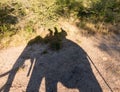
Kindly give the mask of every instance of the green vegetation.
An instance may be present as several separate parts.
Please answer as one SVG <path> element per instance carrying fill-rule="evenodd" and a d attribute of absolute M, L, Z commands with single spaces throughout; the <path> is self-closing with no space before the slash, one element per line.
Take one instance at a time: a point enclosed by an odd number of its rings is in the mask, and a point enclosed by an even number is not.
<path fill-rule="evenodd" d="M 120 31 L 119 32 L 120 15 L 120 0 L 57 0 L 57 4 L 59 5 L 58 12 L 61 15 L 65 17 L 69 17 L 67 18 L 74 17 L 75 19 L 79 19 L 79 23 L 77 23 L 77 26 L 84 29 L 85 30 L 89 32 L 87 33 L 92 33 L 92 34 L 97 32 L 101 33 L 105 33 L 105 34 L 110 32 L 114 32 L 119 33 Z M 116 29 L 111 30 L 111 25 Z"/>
<path fill-rule="evenodd" d="M 24 43 L 28 41 L 39 33 L 40 35 L 40 31 L 44 31 L 42 29 L 46 30 L 53 27 L 58 26 L 58 22 L 60 18 L 62 18 L 70 20 L 71 18 L 73 19 L 72 21 L 79 27 L 85 30 L 84 31 L 83 33 L 91 33 L 89 34 L 101 33 L 105 34 L 112 33 L 120 33 L 120 0 L 2 0 L 4 1 L 0 1 L 0 48 L 8 46 L 10 44 L 19 45 L 19 43 Z M 77 23 L 76 21 L 77 19 Z"/>

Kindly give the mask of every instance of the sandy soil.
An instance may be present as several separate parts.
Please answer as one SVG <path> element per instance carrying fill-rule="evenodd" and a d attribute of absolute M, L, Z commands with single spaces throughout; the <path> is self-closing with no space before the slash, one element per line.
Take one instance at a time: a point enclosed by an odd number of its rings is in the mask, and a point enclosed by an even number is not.
<path fill-rule="evenodd" d="M 12 47 L 7 49 L 1 50 L 0 51 L 0 92 L 120 92 L 120 40 L 120 36 L 116 37 L 104 36 L 99 36 L 97 35 L 93 37 L 87 37 L 80 34 L 80 30 L 72 24 L 70 24 L 66 22 L 61 24 L 62 28 L 67 31 L 67 35 L 62 41 L 62 48 L 58 51 L 54 51 L 50 49 L 48 45 L 44 44 L 36 44 L 16 47 Z"/>

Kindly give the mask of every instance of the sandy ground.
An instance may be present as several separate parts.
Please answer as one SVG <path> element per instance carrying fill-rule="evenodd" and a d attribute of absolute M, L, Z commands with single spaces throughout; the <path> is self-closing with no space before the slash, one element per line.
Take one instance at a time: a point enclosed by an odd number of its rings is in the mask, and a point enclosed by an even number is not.
<path fill-rule="evenodd" d="M 42 44 L 37 44 L 7 48 L 9 49 L 0 50 L 0 92 L 120 92 L 120 36 L 116 37 L 102 36 L 86 37 L 80 34 L 79 29 L 78 29 L 73 25 L 66 23 L 65 22 L 63 26 L 61 23 L 62 28 L 66 30 L 67 34 L 67 36 L 63 38 L 62 44 L 62 48 L 58 51 L 52 51 L 49 47 L 48 45 Z"/>

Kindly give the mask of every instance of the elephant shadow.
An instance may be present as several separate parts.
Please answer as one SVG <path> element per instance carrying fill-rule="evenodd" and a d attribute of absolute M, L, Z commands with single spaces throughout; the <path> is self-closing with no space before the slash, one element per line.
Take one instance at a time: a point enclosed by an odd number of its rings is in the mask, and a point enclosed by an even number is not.
<path fill-rule="evenodd" d="M 87 55 L 85 51 L 78 45 L 74 42 L 66 38 L 67 34 L 65 31 L 66 30 L 61 29 L 61 32 L 58 32 L 57 28 L 54 28 L 54 33 L 53 35 L 53 30 L 49 29 L 50 33 L 50 34 L 45 37 L 46 38 L 37 37 L 31 40 L 23 51 L 22 53 L 15 63 L 11 72 L 10 71 L 7 82 L 5 83 L 10 85 L 5 85 L 2 90 L 5 90 L 2 92 L 9 92 L 11 86 L 15 76 L 20 66 L 21 67 L 23 65 L 26 59 L 30 59 L 31 63 L 31 66 L 28 72 L 28 77 L 31 71 L 31 74 L 29 82 L 26 88 L 26 92 L 40 92 L 40 88 L 43 78 L 45 79 L 45 88 L 46 92 L 58 92 L 58 90 L 57 86 L 59 82 L 69 89 L 78 89 L 79 91 L 80 92 L 102 92 L 102 90 L 92 70 L 89 59 L 88 60 Z M 35 48 L 37 48 L 33 45 L 38 45 L 40 49 L 40 47 L 44 47 L 45 49 L 41 51 L 30 51 L 29 49 L 30 47 Z M 32 55 L 25 57 L 27 54 L 27 53 L 31 54 L 32 52 Z M 18 65 L 16 68 L 14 67 L 17 65 Z M 31 67 L 33 67 L 32 71 L 31 68 Z M 24 56 L 24 59 L 20 59 L 23 58 Z M 35 44 L 32 43 L 36 42 L 35 43 Z M 34 66 L 33 64 L 34 62 Z"/>

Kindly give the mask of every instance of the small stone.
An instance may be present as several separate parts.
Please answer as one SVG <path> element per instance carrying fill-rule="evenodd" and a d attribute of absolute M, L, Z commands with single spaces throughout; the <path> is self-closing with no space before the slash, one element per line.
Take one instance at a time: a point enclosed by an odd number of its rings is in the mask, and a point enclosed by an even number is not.
<path fill-rule="evenodd" d="M 103 60 L 106 61 L 109 59 L 107 57 L 103 57 Z"/>

